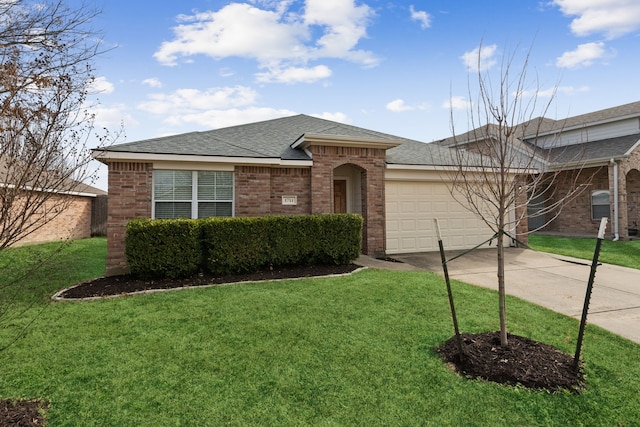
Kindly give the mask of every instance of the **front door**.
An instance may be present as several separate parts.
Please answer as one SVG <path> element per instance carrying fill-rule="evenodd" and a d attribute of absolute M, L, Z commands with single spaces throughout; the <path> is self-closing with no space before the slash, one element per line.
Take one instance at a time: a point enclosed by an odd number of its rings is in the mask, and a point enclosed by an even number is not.
<path fill-rule="evenodd" d="M 346 180 L 335 180 L 333 185 L 334 201 L 334 213 L 347 213 L 347 189 Z"/>

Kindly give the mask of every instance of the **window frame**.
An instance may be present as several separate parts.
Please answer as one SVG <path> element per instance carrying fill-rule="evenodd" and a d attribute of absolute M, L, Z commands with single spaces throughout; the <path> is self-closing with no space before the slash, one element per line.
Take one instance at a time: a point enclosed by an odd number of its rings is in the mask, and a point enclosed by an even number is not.
<path fill-rule="evenodd" d="M 190 203 L 190 219 L 198 219 L 199 203 L 231 203 L 231 217 L 235 216 L 235 175 L 233 171 L 225 170 L 197 170 L 175 169 L 154 169 L 152 176 L 152 208 L 151 217 L 156 220 L 156 207 L 157 203 Z M 191 172 L 191 198 L 188 200 L 184 199 L 164 200 L 156 200 L 156 186 L 157 178 L 155 174 L 159 172 Z M 231 180 L 231 199 L 210 200 L 204 199 L 200 200 L 198 197 L 198 189 L 199 173 L 221 173 L 230 174 Z M 176 219 L 181 217 L 174 217 L 170 219 Z"/>
<path fill-rule="evenodd" d="M 590 196 L 590 202 L 591 217 L 592 221 L 600 221 L 603 217 L 611 218 L 611 208 L 610 191 L 607 189 L 599 189 L 597 190 L 592 190 Z M 595 194 L 597 193 L 601 194 L 606 193 L 607 195 L 607 203 L 594 203 L 594 198 L 599 194 Z M 603 208 L 601 207 L 607 206 L 607 211 L 606 215 L 602 215 L 598 216 L 595 215 L 595 211 L 596 207 Z"/>

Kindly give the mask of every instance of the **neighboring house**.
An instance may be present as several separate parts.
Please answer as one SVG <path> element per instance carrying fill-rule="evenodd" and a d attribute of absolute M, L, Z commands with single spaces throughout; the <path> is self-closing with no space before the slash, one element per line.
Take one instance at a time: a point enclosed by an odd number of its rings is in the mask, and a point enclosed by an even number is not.
<path fill-rule="evenodd" d="M 99 220 L 101 216 L 96 212 L 99 208 L 106 212 L 106 198 L 107 192 L 82 183 L 70 181 L 63 186 L 64 190 L 45 189 L 29 186 L 24 189 L 28 194 L 14 199 L 11 212 L 9 206 L 3 206 L 0 217 L 8 223 L 15 220 L 24 222 L 26 229 L 30 230 L 29 234 L 14 242 L 11 246 L 57 241 L 69 239 L 77 239 L 106 234 Z M 5 191 L 15 192 L 15 185 L 9 182 L 6 171 L 10 169 L 5 159 L 0 158 L 0 198 L 4 199 Z M 39 203 L 37 209 L 24 210 L 20 205 L 24 201 L 28 203 Z M 19 219 L 25 212 L 29 212 L 27 219 Z M 35 195 L 35 193 L 48 193 L 46 197 Z M 106 222 L 106 215 L 102 215 L 102 219 Z"/>
<path fill-rule="evenodd" d="M 45 205 L 42 211 L 45 223 L 34 232 L 17 242 L 14 246 L 65 240 L 68 239 L 72 240 L 106 235 L 105 226 L 100 223 L 100 214 L 95 211 L 104 209 L 106 214 L 106 206 L 107 192 L 84 184 L 80 184 L 78 188 L 63 194 L 55 194 Z M 65 208 L 60 210 L 59 198 L 66 198 L 71 199 L 64 202 Z M 104 221 L 107 215 L 102 215 Z"/>
<path fill-rule="evenodd" d="M 137 217 L 164 218 L 184 217 L 292 215 L 343 212 L 360 213 L 364 219 L 362 251 L 373 256 L 438 250 L 432 218 L 439 217 L 446 249 L 462 249 L 478 245 L 493 235 L 484 222 L 459 204 L 452 196 L 447 185 L 446 170 L 454 157 L 449 149 L 357 127 L 303 115 L 284 118 L 202 132 L 197 132 L 127 143 L 94 150 L 94 157 L 109 166 L 109 192 L 107 276 L 127 272 L 124 242 L 127 221 Z"/>
<path fill-rule="evenodd" d="M 544 196 L 535 197 L 529 209 L 529 228 L 533 231 L 542 227 L 541 231 L 576 236 L 593 236 L 597 234 L 601 217 L 610 218 L 609 229 L 614 239 L 624 239 L 636 235 L 640 219 L 640 101 L 561 120 L 538 118 L 520 125 L 524 130 L 520 136 L 510 142 L 523 150 L 536 150 L 540 172 L 549 174 L 560 171 L 552 189 L 545 194 L 555 194 L 547 203 L 551 204 L 568 191 L 568 182 L 583 187 L 583 191 L 563 207 L 559 214 L 536 215 L 544 205 Z M 490 139 L 494 129 L 489 126 L 480 132 L 474 131 L 439 142 L 443 146 L 480 150 L 484 143 L 471 136 L 482 133 L 485 140 Z"/>

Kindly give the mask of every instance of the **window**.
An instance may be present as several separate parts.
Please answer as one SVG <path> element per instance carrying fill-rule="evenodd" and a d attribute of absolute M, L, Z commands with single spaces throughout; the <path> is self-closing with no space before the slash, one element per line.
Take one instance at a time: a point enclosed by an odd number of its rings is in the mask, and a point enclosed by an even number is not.
<path fill-rule="evenodd" d="M 592 220 L 599 220 L 604 217 L 610 217 L 610 213 L 609 190 L 596 190 L 591 192 L 591 202 Z"/>
<path fill-rule="evenodd" d="M 155 170 L 153 177 L 154 218 L 203 218 L 215 216 L 233 216 L 233 172 L 164 170 Z"/>

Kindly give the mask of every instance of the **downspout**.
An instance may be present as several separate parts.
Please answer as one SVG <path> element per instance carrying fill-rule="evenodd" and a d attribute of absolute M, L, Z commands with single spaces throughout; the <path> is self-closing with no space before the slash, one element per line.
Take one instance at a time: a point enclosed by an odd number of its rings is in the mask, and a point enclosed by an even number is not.
<path fill-rule="evenodd" d="M 619 196 L 618 173 L 618 164 L 612 157 L 610 161 L 613 166 L 614 184 L 614 210 L 615 214 L 613 218 L 613 228 L 614 236 L 613 241 L 619 241 L 619 202 L 618 204 Z"/>

